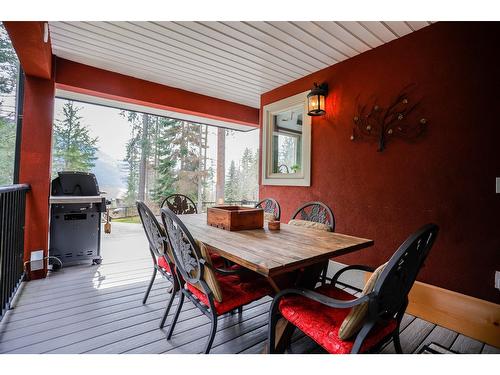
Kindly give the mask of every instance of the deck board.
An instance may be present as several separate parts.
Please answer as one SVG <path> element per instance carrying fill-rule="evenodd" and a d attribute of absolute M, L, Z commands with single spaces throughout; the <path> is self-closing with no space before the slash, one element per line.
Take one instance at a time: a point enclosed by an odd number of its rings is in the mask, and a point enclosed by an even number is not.
<path fill-rule="evenodd" d="M 452 346 L 451 345 L 451 349 L 459 353 L 466 354 L 476 354 L 481 353 L 483 348 L 484 344 L 478 341 L 464 335 L 460 334 L 454 342 Z"/>
<path fill-rule="evenodd" d="M 152 273 L 152 263 L 141 225 L 113 223 L 112 235 L 103 235 L 103 264 L 94 267 L 88 264 L 65 268 L 44 279 L 25 283 L 16 301 L 14 308 L 8 312 L 0 324 L 0 353 L 199 353 L 203 351 L 210 329 L 209 320 L 189 301 L 185 302 L 172 339 L 167 342 L 166 334 L 177 303 L 176 299 L 164 329 L 158 327 L 167 302 L 169 283 L 158 275 L 146 305 L 142 305 L 142 299 Z M 217 333 L 212 348 L 212 353 L 262 353 L 266 345 L 268 329 L 268 317 L 271 298 L 266 297 L 245 307 L 242 315 L 229 314 L 219 317 Z M 462 353 L 499 353 L 498 349 L 406 314 L 401 323 L 401 341 L 405 353 L 417 352 L 424 345 L 434 342 Z M 323 349 L 297 329 L 292 338 L 291 353 L 325 353 Z M 382 349 L 382 353 L 394 353 L 394 348 L 391 342 Z"/>
<path fill-rule="evenodd" d="M 492 346 L 486 344 L 481 352 L 483 354 L 500 354 L 500 348 L 496 348 Z"/>
<path fill-rule="evenodd" d="M 428 335 L 419 345 L 413 352 L 417 353 L 426 345 L 428 345 L 433 342 L 442 346 L 449 349 L 459 334 L 455 332 L 440 326 L 436 325 Z"/>
<path fill-rule="evenodd" d="M 403 353 L 412 353 L 432 330 L 434 328 L 434 324 L 431 323 L 418 318 L 415 318 L 407 327 L 400 331 L 400 339 Z M 395 349 L 392 341 L 382 349 L 381 353 L 391 354 L 395 354 Z"/>

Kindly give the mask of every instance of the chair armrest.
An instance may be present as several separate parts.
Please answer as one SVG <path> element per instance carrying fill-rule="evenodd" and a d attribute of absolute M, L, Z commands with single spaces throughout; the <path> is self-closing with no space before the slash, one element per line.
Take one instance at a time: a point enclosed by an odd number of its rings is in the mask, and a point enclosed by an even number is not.
<path fill-rule="evenodd" d="M 359 270 L 369 272 L 373 272 L 374 268 L 369 266 L 361 265 L 350 265 L 341 269 L 337 272 L 334 275 L 330 280 L 331 280 L 331 284 L 334 285 L 337 283 L 339 277 L 345 272 L 351 270 Z"/>
<path fill-rule="evenodd" d="M 338 300 L 324 295 L 308 289 L 300 288 L 295 288 L 293 289 L 288 289 L 284 290 L 277 294 L 273 301 L 273 305 L 277 304 L 282 297 L 293 294 L 300 295 L 313 300 L 329 307 L 336 308 L 350 308 L 367 302 L 373 297 L 373 293 L 368 294 L 361 297 L 346 301 L 347 300 Z"/>

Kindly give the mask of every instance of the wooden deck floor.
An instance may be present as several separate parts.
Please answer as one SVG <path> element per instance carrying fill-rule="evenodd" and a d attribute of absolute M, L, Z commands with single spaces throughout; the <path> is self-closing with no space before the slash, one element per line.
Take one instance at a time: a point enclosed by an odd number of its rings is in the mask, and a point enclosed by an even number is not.
<path fill-rule="evenodd" d="M 184 304 L 174 335 L 170 341 L 165 340 L 167 327 L 161 331 L 158 326 L 166 304 L 168 283 L 158 276 L 146 306 L 141 303 L 152 269 L 145 239 L 140 225 L 114 223 L 112 235 L 103 235 L 102 254 L 104 260 L 101 266 L 82 265 L 63 269 L 44 279 L 25 283 L 12 309 L 0 324 L 0 353 L 199 353 L 203 350 L 209 331 L 209 320 L 190 302 Z M 264 298 L 244 308 L 243 315 L 226 315 L 219 318 L 218 329 L 211 353 L 262 353 L 267 335 L 268 310 L 272 299 Z M 409 315 L 406 315 L 402 325 L 401 340 L 404 353 L 416 353 L 426 344 L 435 342 L 460 353 L 500 353 L 498 349 Z M 298 331 L 293 338 L 292 353 L 324 353 L 322 349 Z M 394 353 L 393 346 L 390 342 L 381 352 Z"/>

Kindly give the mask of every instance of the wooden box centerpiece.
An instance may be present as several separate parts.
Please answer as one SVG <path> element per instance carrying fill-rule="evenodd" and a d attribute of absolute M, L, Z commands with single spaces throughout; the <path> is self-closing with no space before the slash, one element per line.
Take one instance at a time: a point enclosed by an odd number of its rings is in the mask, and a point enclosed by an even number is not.
<path fill-rule="evenodd" d="M 219 228 L 231 231 L 247 230 L 263 228 L 264 218 L 264 212 L 262 208 L 253 208 L 238 206 L 220 205 L 218 206 L 207 208 L 207 224 Z"/>

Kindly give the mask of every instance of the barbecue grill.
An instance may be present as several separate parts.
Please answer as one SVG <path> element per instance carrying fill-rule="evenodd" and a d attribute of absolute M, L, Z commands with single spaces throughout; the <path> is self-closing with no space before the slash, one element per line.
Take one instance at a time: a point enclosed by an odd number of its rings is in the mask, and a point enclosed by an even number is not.
<path fill-rule="evenodd" d="M 50 202 L 51 206 L 50 236 L 49 255 L 59 258 L 64 266 L 91 260 L 93 264 L 100 264 L 102 260 L 100 253 L 101 215 L 106 209 L 106 199 L 100 195 L 99 186 L 94 174 L 82 172 L 58 172 L 58 177 L 52 181 Z"/>

